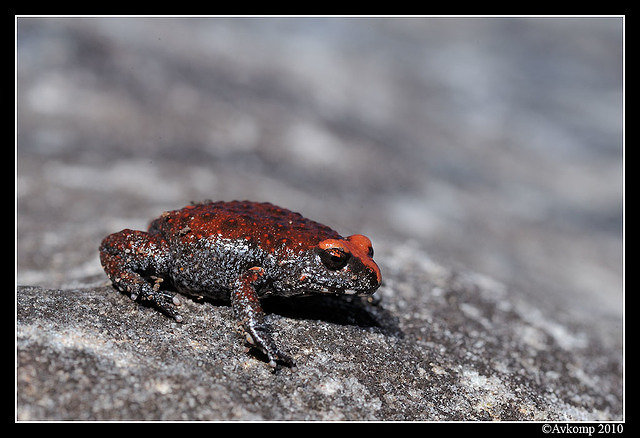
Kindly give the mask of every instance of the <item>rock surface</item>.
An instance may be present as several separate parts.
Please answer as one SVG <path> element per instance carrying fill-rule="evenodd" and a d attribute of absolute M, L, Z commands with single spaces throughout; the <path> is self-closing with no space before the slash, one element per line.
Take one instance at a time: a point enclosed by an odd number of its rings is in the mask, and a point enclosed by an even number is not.
<path fill-rule="evenodd" d="M 623 420 L 622 145 L 622 19 L 215 19 L 17 18 L 17 285 L 16 292 L 17 420 Z M 329 225 L 345 235 L 362 232 L 371 238 L 385 280 L 374 303 L 340 297 L 315 297 L 265 302 L 278 343 L 295 355 L 299 370 L 271 370 L 259 354 L 246 351 L 227 304 L 185 299 L 182 325 L 112 289 L 98 264 L 97 246 L 104 235 L 125 228 L 143 229 L 162 212 L 202 199 L 271 201 Z"/>

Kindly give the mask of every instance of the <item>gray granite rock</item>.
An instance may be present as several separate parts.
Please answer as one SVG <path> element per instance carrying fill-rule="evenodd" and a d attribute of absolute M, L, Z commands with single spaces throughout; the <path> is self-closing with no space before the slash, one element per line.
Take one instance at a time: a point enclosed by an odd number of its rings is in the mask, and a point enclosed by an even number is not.
<path fill-rule="evenodd" d="M 17 420 L 623 420 L 622 161 L 622 19 L 190 19 L 18 18 L 17 32 Z M 372 239 L 384 281 L 373 302 L 327 296 L 265 302 L 277 341 L 295 356 L 299 370 L 271 370 L 261 356 L 245 350 L 228 304 L 185 299 L 182 325 L 112 289 L 100 267 L 96 249 L 103 236 L 123 228 L 143 229 L 159 213 L 202 199 L 271 201 L 331 226 L 343 234 L 363 233 Z"/>
<path fill-rule="evenodd" d="M 383 288 L 380 301 L 372 303 L 341 297 L 317 297 L 268 301 L 265 305 L 278 342 L 293 353 L 299 369 L 282 368 L 273 372 L 260 355 L 246 353 L 230 308 L 220 303 L 185 301 L 184 324 L 179 324 L 156 311 L 136 304 L 109 286 L 84 289 L 54 290 L 22 286 L 18 291 L 18 403 L 20 419 L 225 420 L 597 420 L 618 418 L 621 407 L 620 360 L 610 353 L 611 348 L 589 338 L 589 332 L 518 302 L 499 283 L 478 275 L 452 273 L 430 261 L 427 255 L 408 248 L 396 248 L 387 258 L 416 261 L 400 266 L 386 266 L 389 280 Z"/>

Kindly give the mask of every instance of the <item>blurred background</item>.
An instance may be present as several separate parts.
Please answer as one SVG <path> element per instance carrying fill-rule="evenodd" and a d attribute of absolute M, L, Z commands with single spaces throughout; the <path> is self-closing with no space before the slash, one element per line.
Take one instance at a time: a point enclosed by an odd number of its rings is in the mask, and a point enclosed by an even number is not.
<path fill-rule="evenodd" d="M 17 283 L 62 288 L 106 283 L 96 252 L 102 237 L 124 228 L 143 228 L 162 212 L 202 199 L 271 201 L 331 226 L 342 234 L 363 233 L 372 239 L 383 274 L 395 247 L 410 244 L 444 265 L 487 274 L 538 305 L 594 318 L 622 318 L 623 182 L 623 18 L 585 18 L 20 18 L 16 18 L 17 52 Z"/>

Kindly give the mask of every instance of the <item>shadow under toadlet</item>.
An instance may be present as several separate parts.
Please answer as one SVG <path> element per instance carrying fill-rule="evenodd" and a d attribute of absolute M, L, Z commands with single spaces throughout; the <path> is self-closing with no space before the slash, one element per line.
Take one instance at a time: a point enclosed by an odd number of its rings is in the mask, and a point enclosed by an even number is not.
<path fill-rule="evenodd" d="M 305 296 L 285 297 L 271 296 L 262 298 L 261 303 L 265 312 L 296 319 L 320 320 L 341 325 L 352 325 L 367 328 L 377 328 L 382 334 L 402 339 L 404 335 L 399 326 L 398 319 L 392 313 L 385 309 L 381 302 L 375 300 L 371 301 L 371 297 L 364 297 L 340 295 L 307 295 Z"/>
<path fill-rule="evenodd" d="M 330 295 L 326 294 L 311 294 L 298 296 L 284 297 L 269 295 L 260 298 L 260 302 L 264 312 L 301 320 L 318 320 L 341 325 L 351 325 L 366 328 L 375 328 L 385 335 L 401 339 L 405 336 L 399 326 L 399 319 L 383 307 L 382 300 L 375 296 Z M 230 300 L 207 297 L 197 297 L 177 292 L 170 282 L 161 283 L 158 289 L 175 294 L 178 299 L 182 300 L 189 299 L 199 303 L 205 301 L 217 306 L 230 306 Z M 150 303 L 136 301 L 140 306 L 153 308 L 169 317 L 172 317 Z"/>

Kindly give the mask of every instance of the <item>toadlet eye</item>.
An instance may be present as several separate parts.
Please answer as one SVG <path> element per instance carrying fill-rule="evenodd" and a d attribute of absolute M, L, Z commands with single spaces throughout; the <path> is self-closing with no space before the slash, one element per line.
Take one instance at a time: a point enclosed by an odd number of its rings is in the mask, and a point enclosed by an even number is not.
<path fill-rule="evenodd" d="M 337 248 L 329 248 L 319 252 L 319 256 L 321 261 L 327 269 L 332 270 L 338 270 L 344 267 L 347 263 L 350 257 L 350 254 L 345 252 L 341 249 Z"/>

